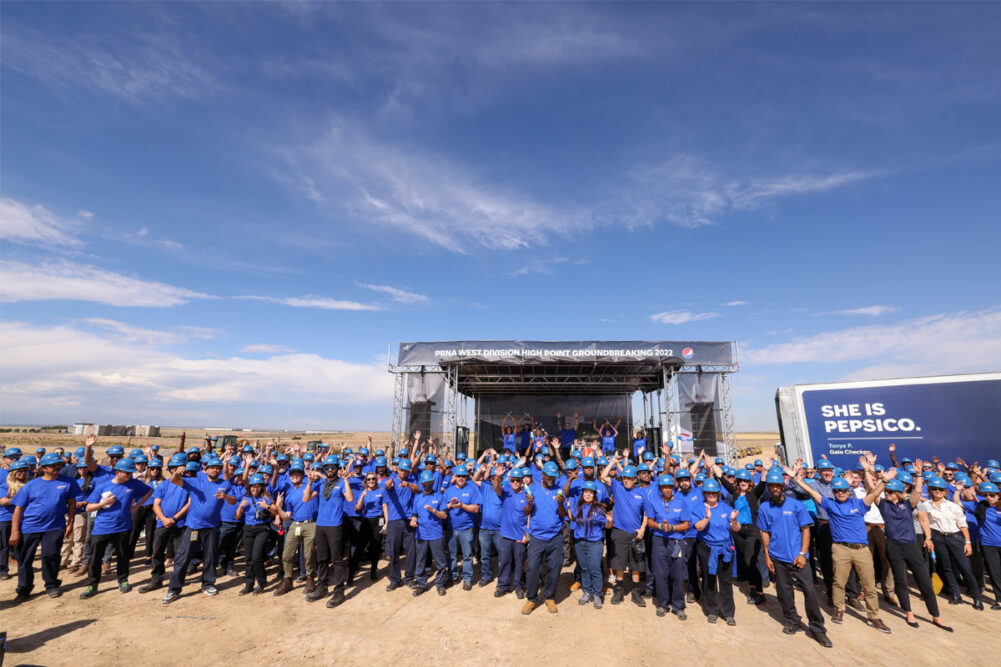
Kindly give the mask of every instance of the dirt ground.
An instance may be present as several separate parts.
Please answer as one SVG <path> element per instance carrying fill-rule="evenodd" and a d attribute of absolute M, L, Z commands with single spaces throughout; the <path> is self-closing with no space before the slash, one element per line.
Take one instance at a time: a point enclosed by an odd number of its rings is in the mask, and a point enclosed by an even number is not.
<path fill-rule="evenodd" d="M 189 576 L 182 599 L 166 607 L 161 604 L 162 592 L 119 594 L 110 575 L 105 577 L 95 598 L 79 601 L 84 577 L 63 576 L 65 594 L 56 600 L 44 596 L 40 573 L 36 573 L 36 594 L 30 602 L 12 607 L 16 579 L 0 582 L 0 631 L 7 631 L 7 665 L 153 665 L 234 663 L 253 665 L 305 659 L 346 665 L 382 663 L 415 664 L 433 659 L 443 664 L 490 664 L 527 658 L 536 664 L 570 665 L 599 660 L 608 664 L 655 665 L 669 660 L 693 664 L 749 662 L 759 655 L 774 663 L 859 664 L 939 664 L 946 655 L 979 665 L 995 664 L 1001 649 L 1001 611 L 975 611 L 968 603 L 956 608 L 940 600 L 944 620 L 956 629 L 952 635 L 932 627 L 920 600 L 914 600 L 922 628 L 908 628 L 899 609 L 883 606 L 883 618 L 893 631 L 888 637 L 864 625 L 864 617 L 849 608 L 844 625 L 826 624 L 834 649 L 824 649 L 801 633 L 788 637 L 781 632 L 781 612 L 772 587 L 766 590 L 767 604 L 757 608 L 743 603 L 744 594 L 735 590 L 737 627 L 708 624 L 699 608 L 690 606 L 685 623 L 672 616 L 657 618 L 652 604 L 641 610 L 629 602 L 599 610 L 575 604 L 580 593 L 569 593 L 570 569 L 563 570 L 558 596 L 559 614 L 551 615 L 542 607 L 527 617 L 520 614 L 521 602 L 511 595 L 495 600 L 492 586 L 466 592 L 452 587 L 443 599 L 432 592 L 415 599 L 408 588 L 386 593 L 386 563 L 383 559 L 376 583 L 364 578 L 349 590 L 347 603 L 336 609 L 305 601 L 300 588 L 281 598 L 271 596 L 276 570 L 270 567 L 268 592 L 263 596 L 237 597 L 243 578 L 219 577 L 220 594 L 212 599 L 198 592 L 198 574 Z M 762 442 L 762 458 L 769 457 L 776 434 L 741 434 L 741 445 Z M 149 570 L 137 557 L 129 580 L 136 588 L 149 579 Z M 367 433 L 323 437 L 326 442 L 359 444 Z M 832 611 L 821 604 L 826 619 Z M 373 434 L 378 442 L 389 434 Z"/>

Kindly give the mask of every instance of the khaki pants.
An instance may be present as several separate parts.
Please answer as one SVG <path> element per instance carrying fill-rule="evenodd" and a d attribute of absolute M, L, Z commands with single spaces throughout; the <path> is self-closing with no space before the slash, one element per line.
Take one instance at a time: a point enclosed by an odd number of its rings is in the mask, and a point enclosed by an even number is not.
<path fill-rule="evenodd" d="M 867 524 L 867 533 L 870 552 L 874 561 L 879 563 L 881 578 L 880 582 L 882 589 L 888 593 L 894 592 L 894 580 L 892 570 L 887 556 L 884 526 L 880 524 Z"/>
<path fill-rule="evenodd" d="M 832 556 L 834 572 L 833 593 L 833 600 L 835 609 L 843 612 L 845 608 L 845 585 L 853 566 L 856 571 L 863 591 L 868 619 L 873 620 L 879 618 L 879 609 L 875 581 L 874 567 L 871 552 L 863 545 L 858 548 L 835 542 L 832 546 Z"/>
<path fill-rule="evenodd" d="M 304 552 L 304 556 L 306 564 L 306 576 L 314 579 L 316 571 L 316 558 L 314 546 L 316 526 L 315 522 L 306 523 L 293 521 L 289 526 L 285 536 L 282 558 L 284 574 L 284 578 L 291 578 L 297 563 L 297 557 L 298 549 L 301 543 Z"/>
<path fill-rule="evenodd" d="M 65 539 L 63 543 L 61 558 L 63 564 L 69 567 L 76 567 L 80 565 L 82 561 L 83 551 L 87 535 L 87 516 L 85 512 L 79 512 L 75 514 L 72 535 L 71 539 Z"/>

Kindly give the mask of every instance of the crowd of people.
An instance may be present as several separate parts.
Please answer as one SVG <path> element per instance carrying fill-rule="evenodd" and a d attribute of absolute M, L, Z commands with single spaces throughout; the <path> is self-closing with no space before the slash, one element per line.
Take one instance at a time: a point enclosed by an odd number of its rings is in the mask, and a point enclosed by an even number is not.
<path fill-rule="evenodd" d="M 126 452 L 121 445 L 108 446 L 102 463 L 95 456 L 93 435 L 75 452 L 4 449 L 0 487 L 0 577 L 10 578 L 10 556 L 17 562 L 16 604 L 28 601 L 34 589 L 36 556 L 48 597 L 61 596 L 61 571 L 87 577 L 80 598 L 92 598 L 113 567 L 119 592 L 130 592 L 129 572 L 142 536 L 150 577 L 137 592 L 163 591 L 162 604 L 178 600 L 191 573 L 198 577 L 201 594 L 217 596 L 217 576 L 244 577 L 238 596 L 265 594 L 270 568 L 277 569 L 272 595 L 285 596 L 300 584 L 306 600 L 336 607 L 345 602 L 347 587 L 378 578 L 380 558 L 388 559 L 386 590 L 445 596 L 450 587 L 494 586 L 494 598 L 516 595 L 526 616 L 541 606 L 556 614 L 560 572 L 571 566 L 578 605 L 633 604 L 685 622 L 691 604 L 699 605 L 707 622 L 736 625 L 735 587 L 741 582 L 749 606 L 765 603 L 765 588 L 774 584 L 787 635 L 803 630 L 821 645 L 830 647 L 815 583 L 819 574 L 834 623 L 846 623 L 846 606 L 856 607 L 876 631 L 891 632 L 880 616 L 879 596 L 904 612 L 908 626 L 920 627 L 911 603 L 911 576 L 935 627 L 952 633 L 941 612 L 933 578 L 941 578 L 945 600 L 983 610 L 988 580 L 994 592 L 990 609 L 1001 610 L 1001 468 L 996 460 L 974 463 L 897 459 L 894 446 L 885 467 L 868 453 L 847 471 L 822 458 L 813 466 L 758 460 L 736 469 L 706 455 L 657 457 L 637 432 L 631 447 L 619 451 L 594 442 L 545 435 L 531 426 L 525 443 L 507 442 L 514 429 L 504 425 L 504 444 L 473 459 L 460 452 L 451 458 L 418 432 L 399 448 L 331 451 L 324 443 L 309 452 L 298 442 L 279 444 L 184 447 L 162 455 L 158 446 Z M 595 432 L 614 440 L 618 425 L 595 423 Z M 794 591 L 801 591 L 807 622 L 804 629 Z"/>

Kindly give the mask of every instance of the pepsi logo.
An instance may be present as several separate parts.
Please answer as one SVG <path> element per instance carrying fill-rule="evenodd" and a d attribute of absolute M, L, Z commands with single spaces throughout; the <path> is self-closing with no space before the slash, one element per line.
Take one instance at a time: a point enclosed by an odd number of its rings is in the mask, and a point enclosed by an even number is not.
<path fill-rule="evenodd" d="M 682 351 L 683 358 L 687 359 L 691 359 L 694 355 L 694 350 L 689 347 L 685 347 Z"/>

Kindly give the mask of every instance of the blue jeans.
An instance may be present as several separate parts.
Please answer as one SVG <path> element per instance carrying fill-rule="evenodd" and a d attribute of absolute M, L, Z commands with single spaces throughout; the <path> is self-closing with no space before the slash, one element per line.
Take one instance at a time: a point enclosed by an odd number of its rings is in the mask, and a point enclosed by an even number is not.
<path fill-rule="evenodd" d="M 600 598 L 602 591 L 602 566 L 603 540 L 589 541 L 578 539 L 575 544 L 577 559 L 581 568 L 581 583 L 584 592 Z"/>
<path fill-rule="evenodd" d="M 509 592 L 513 589 L 518 590 L 525 590 L 525 578 L 524 565 L 526 553 L 526 545 L 521 542 L 507 538 L 500 538 L 498 583 L 496 588 Z"/>
<path fill-rule="evenodd" d="M 462 581 L 471 583 L 473 574 L 472 554 L 473 548 L 473 528 L 463 530 L 450 530 L 448 537 L 448 546 L 450 561 L 450 574 L 453 581 L 458 580 L 458 547 L 462 552 Z"/>
<path fill-rule="evenodd" d="M 544 562 L 548 571 L 544 584 L 544 599 L 554 599 L 563 562 L 563 554 L 562 535 L 558 534 L 547 540 L 531 537 L 527 549 L 528 570 L 526 584 L 527 598 L 533 602 L 537 602 L 539 598 L 539 589 L 543 564 Z"/>
<path fill-rule="evenodd" d="M 430 552 L 437 572 L 434 583 L 436 587 L 441 588 L 447 583 L 448 567 L 445 556 L 443 538 L 439 538 L 432 540 L 416 540 L 416 560 L 421 564 L 425 563 Z M 417 569 L 416 582 L 422 588 L 427 585 L 426 569 L 422 566 Z"/>
<path fill-rule="evenodd" d="M 497 554 L 499 559 L 500 549 L 500 537 L 499 530 L 491 530 L 480 528 L 479 537 L 481 568 L 481 581 L 491 580 L 493 576 L 491 565 L 492 555 Z"/>

